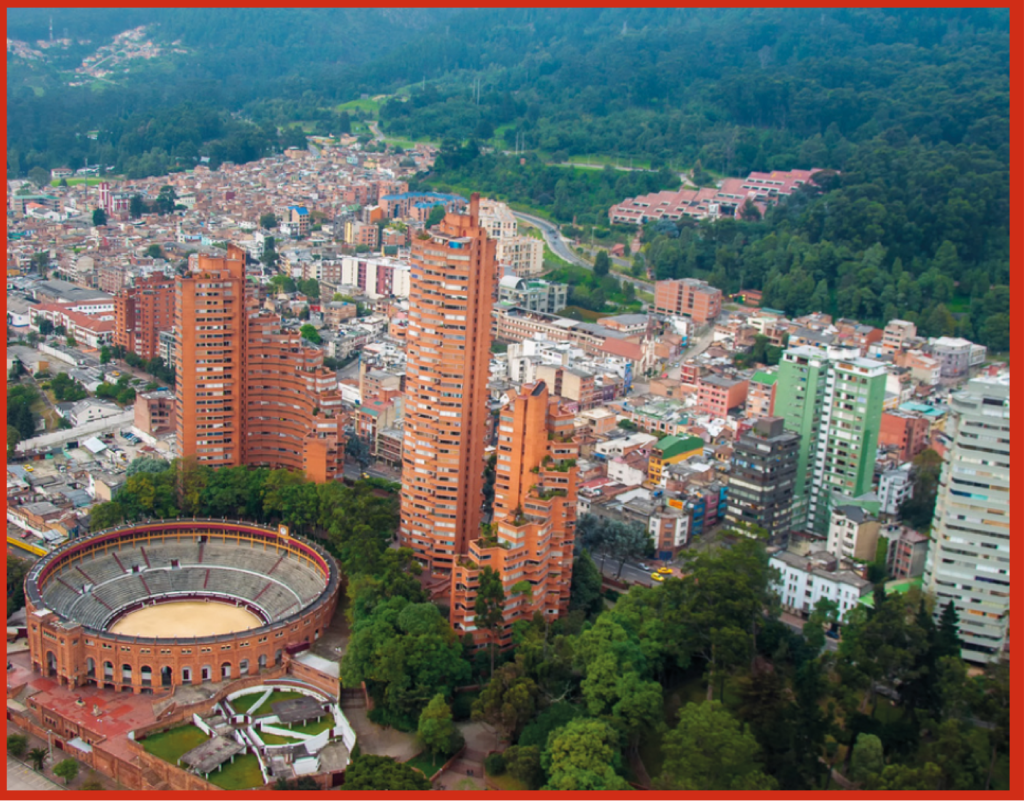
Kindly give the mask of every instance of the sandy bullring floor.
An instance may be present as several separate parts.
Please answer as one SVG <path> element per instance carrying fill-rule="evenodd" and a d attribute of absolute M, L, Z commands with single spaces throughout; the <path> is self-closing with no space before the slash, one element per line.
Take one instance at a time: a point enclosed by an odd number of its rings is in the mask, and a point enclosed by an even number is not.
<path fill-rule="evenodd" d="M 260 626 L 262 622 L 256 615 L 243 608 L 216 602 L 198 602 L 186 601 L 160 604 L 131 612 L 113 624 L 109 629 L 113 634 L 134 635 L 146 637 L 200 637 L 244 631 Z"/>

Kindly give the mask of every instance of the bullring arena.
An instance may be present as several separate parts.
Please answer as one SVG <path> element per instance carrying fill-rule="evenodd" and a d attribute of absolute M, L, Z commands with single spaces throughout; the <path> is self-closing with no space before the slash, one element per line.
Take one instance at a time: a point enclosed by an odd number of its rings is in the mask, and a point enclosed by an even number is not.
<path fill-rule="evenodd" d="M 201 791 L 263 787 L 282 779 L 310 776 L 325 790 L 341 782 L 356 735 L 341 710 L 338 663 L 346 637 L 344 624 L 334 621 L 342 580 L 336 561 L 319 546 L 280 529 L 229 521 L 169 520 L 123 526 L 73 540 L 33 564 L 25 580 L 27 644 L 14 652 L 8 644 L 8 720 L 126 787 L 141 790 Z"/>
<path fill-rule="evenodd" d="M 163 521 L 117 528 L 72 541 L 38 562 L 25 579 L 30 649 L 34 670 L 72 688 L 90 685 L 137 693 L 242 677 L 281 663 L 284 654 L 304 650 L 321 637 L 336 608 L 340 581 L 337 563 L 318 546 L 287 533 L 249 524 L 207 521 Z"/>

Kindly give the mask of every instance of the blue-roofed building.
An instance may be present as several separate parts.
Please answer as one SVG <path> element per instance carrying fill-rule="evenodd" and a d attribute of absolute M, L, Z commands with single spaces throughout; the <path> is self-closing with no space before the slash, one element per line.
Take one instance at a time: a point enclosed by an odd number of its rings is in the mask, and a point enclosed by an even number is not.
<path fill-rule="evenodd" d="M 289 206 L 287 209 L 289 216 L 288 221 L 293 233 L 303 237 L 309 233 L 310 217 L 307 207 L 303 206 Z"/>

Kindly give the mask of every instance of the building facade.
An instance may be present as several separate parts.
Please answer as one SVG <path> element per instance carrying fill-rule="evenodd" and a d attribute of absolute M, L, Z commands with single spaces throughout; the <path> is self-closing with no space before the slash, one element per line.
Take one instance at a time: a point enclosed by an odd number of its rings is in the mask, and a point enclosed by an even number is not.
<path fill-rule="evenodd" d="M 124 348 L 126 352 L 133 352 L 148 361 L 160 356 L 159 337 L 160 332 L 173 330 L 174 323 L 175 281 L 161 272 L 157 272 L 147 277 L 136 279 L 134 286 L 120 290 L 114 299 L 115 325 L 113 344 Z"/>
<path fill-rule="evenodd" d="M 924 575 L 924 588 L 936 597 L 936 614 L 952 600 L 959 614 L 963 659 L 981 663 L 999 659 L 1008 642 L 1009 626 L 1010 475 L 1009 466 L 1009 374 L 971 380 L 964 392 L 952 395 L 950 433 L 953 441 L 944 462 L 932 528 L 933 540 Z"/>
<path fill-rule="evenodd" d="M 542 380 L 511 393 L 509 403 L 499 412 L 499 419 L 493 524 L 488 532 L 469 541 L 466 558 L 458 563 L 452 573 L 450 616 L 455 631 L 472 633 L 476 642 L 489 642 L 493 637 L 503 647 L 511 644 L 511 626 L 516 620 L 532 618 L 539 611 L 548 621 L 567 613 L 571 581 L 577 498 L 578 444 L 574 438 L 574 413 L 564 408 Z M 499 574 L 505 593 L 505 616 L 500 632 L 492 633 L 475 626 L 475 602 L 481 570 L 488 565 Z"/>
<path fill-rule="evenodd" d="M 250 464 L 304 471 L 313 482 L 341 477 L 344 460 L 341 401 L 334 373 L 324 368 L 321 350 L 303 347 L 299 333 L 282 329 L 279 316 L 258 308 L 255 294 L 246 289 L 244 251 L 231 245 L 225 258 L 199 257 L 195 271 L 175 279 L 176 377 L 176 432 L 182 458 L 191 458 L 215 468 Z"/>
<path fill-rule="evenodd" d="M 851 499 L 871 491 L 887 374 L 884 363 L 857 357 L 831 356 L 826 349 L 813 346 L 798 346 L 785 351 L 779 367 L 775 412 L 786 420 L 786 428 L 801 436 L 794 499 L 793 528 L 797 530 L 806 528 L 823 536 L 828 532 L 830 508 L 834 492 Z"/>
<path fill-rule="evenodd" d="M 659 314 L 689 317 L 696 323 L 702 324 L 715 319 L 721 313 L 722 293 L 720 289 L 710 286 L 707 282 L 692 278 L 664 280 L 656 282 L 654 311 Z"/>
<path fill-rule="evenodd" d="M 729 522 L 738 525 L 756 525 L 768 531 L 770 544 L 785 543 L 791 528 L 793 496 L 797 478 L 797 467 L 800 448 L 800 435 L 785 429 L 785 421 L 777 416 L 758 419 L 752 428 L 739 437 L 734 446 L 729 477 L 729 508 L 726 517 Z"/>
<path fill-rule="evenodd" d="M 478 538 L 482 519 L 484 451 L 489 396 L 487 386 L 491 339 L 491 306 L 495 275 L 495 245 L 478 222 L 478 196 L 474 195 L 467 215 L 449 213 L 435 229 L 418 234 L 413 241 L 407 352 L 400 543 L 413 549 L 416 558 L 431 571 L 450 574 L 471 539 Z"/>

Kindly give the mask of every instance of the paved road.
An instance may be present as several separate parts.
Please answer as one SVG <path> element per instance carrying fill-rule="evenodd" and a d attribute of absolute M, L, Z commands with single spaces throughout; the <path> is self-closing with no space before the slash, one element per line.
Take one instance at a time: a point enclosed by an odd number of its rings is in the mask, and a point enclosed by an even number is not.
<path fill-rule="evenodd" d="M 385 138 L 381 131 L 379 129 L 377 121 L 368 121 L 367 125 L 376 140 L 383 141 Z"/>
<path fill-rule="evenodd" d="M 592 264 L 573 250 L 556 226 L 541 218 L 514 210 L 514 216 L 540 229 L 549 248 L 558 256 L 566 261 L 589 270 L 593 269 Z M 637 290 L 653 293 L 654 285 L 648 282 L 618 273 L 614 273 L 618 278 L 634 285 Z"/>

